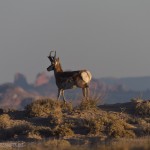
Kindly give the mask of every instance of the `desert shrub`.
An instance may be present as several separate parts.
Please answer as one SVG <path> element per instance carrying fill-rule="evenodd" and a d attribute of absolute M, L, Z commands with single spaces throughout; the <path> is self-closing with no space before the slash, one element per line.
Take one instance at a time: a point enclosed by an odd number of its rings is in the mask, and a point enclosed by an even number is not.
<path fill-rule="evenodd" d="M 48 117 L 52 112 L 53 114 L 56 108 L 61 110 L 62 112 L 71 111 L 72 109 L 72 105 L 69 103 L 64 104 L 62 101 L 58 101 L 50 99 L 40 99 L 42 100 L 38 100 L 26 106 L 25 110 L 26 110 L 28 116 L 31 117 Z"/>
<path fill-rule="evenodd" d="M 65 124 L 60 125 L 55 127 L 53 131 L 54 131 L 54 135 L 60 137 L 69 136 L 73 136 L 74 134 L 73 130 L 71 129 L 70 125 L 65 123 Z"/>
<path fill-rule="evenodd" d="M 27 105 L 25 109 L 28 115 L 28 116 L 33 117 L 45 117 L 49 116 L 50 113 L 55 109 L 56 105 L 59 106 L 54 100 L 50 99 L 40 99 L 42 100 L 38 100 L 28 105 Z"/>
<path fill-rule="evenodd" d="M 150 123 L 148 119 L 148 121 L 145 119 L 139 118 L 137 122 L 139 129 L 138 127 L 137 133 L 139 136 L 143 136 L 148 135 L 149 137 L 150 133 Z"/>
<path fill-rule="evenodd" d="M 89 117 L 82 119 L 80 119 L 76 120 L 75 126 L 80 130 L 80 129 L 85 131 L 84 134 L 87 135 L 87 134 L 91 135 L 100 135 L 98 136 L 104 135 L 108 135 L 106 136 L 114 138 L 129 137 L 135 137 L 132 126 L 127 123 L 126 120 L 120 119 L 117 115 L 109 113 L 105 113 L 101 116 Z"/>
<path fill-rule="evenodd" d="M 67 102 L 65 103 L 62 101 L 57 102 L 60 103 L 60 107 L 62 108 L 62 112 L 72 112 L 73 108 L 73 106 L 71 102 Z"/>
<path fill-rule="evenodd" d="M 91 119 L 86 120 L 83 125 L 87 128 L 88 128 L 89 133 L 87 134 L 101 135 L 103 133 L 105 126 L 105 120 L 102 118 L 94 118 L 96 119 L 91 118 Z"/>
<path fill-rule="evenodd" d="M 104 101 L 104 95 L 102 94 L 95 93 L 97 94 L 92 93 L 90 97 L 86 99 L 83 99 L 77 108 L 81 110 L 98 109 L 97 108 L 97 106 L 103 103 Z"/>
<path fill-rule="evenodd" d="M 63 121 L 63 116 L 62 109 L 60 107 L 56 107 L 50 114 L 49 117 L 51 126 L 55 126 L 61 124 Z"/>
<path fill-rule="evenodd" d="M 89 98 L 85 99 L 83 99 L 77 108 L 77 109 L 82 110 L 97 109 L 97 106 L 101 104 L 103 101 L 103 96 L 100 94 L 91 94 L 91 96 Z"/>
<path fill-rule="evenodd" d="M 136 97 L 138 98 L 131 98 L 131 102 L 136 103 L 140 103 L 144 101 L 141 97 Z"/>
<path fill-rule="evenodd" d="M 115 138 L 130 137 L 128 138 L 135 137 L 135 135 L 133 131 L 132 130 L 128 130 L 126 129 L 123 121 L 122 122 L 120 120 L 113 122 L 111 121 L 107 127 L 107 131 L 106 131 L 109 136 Z"/>
<path fill-rule="evenodd" d="M 39 134 L 38 132 L 32 132 L 34 131 L 30 132 L 27 134 L 27 138 L 35 140 L 36 139 L 37 140 L 41 140 L 42 138 Z"/>
<path fill-rule="evenodd" d="M 150 101 L 143 101 L 145 102 L 140 102 L 136 104 L 135 111 L 136 109 L 136 114 L 143 115 L 141 116 L 146 116 L 150 117 Z"/>
<path fill-rule="evenodd" d="M 11 126 L 11 122 L 12 122 L 9 115 L 7 114 L 2 114 L 4 115 L 0 115 L 0 129 L 4 129 L 10 127 Z"/>
<path fill-rule="evenodd" d="M 109 136 L 114 138 L 127 137 L 135 137 L 135 134 L 132 129 L 134 128 L 125 121 L 125 120 L 118 118 L 118 116 L 114 114 L 108 114 L 108 119 L 107 123 L 106 132 L 108 135 Z"/>
<path fill-rule="evenodd" d="M 82 100 L 78 107 L 77 108 L 81 110 L 97 109 L 95 108 L 97 108 L 98 100 L 96 99 L 90 99 L 86 100 Z"/>

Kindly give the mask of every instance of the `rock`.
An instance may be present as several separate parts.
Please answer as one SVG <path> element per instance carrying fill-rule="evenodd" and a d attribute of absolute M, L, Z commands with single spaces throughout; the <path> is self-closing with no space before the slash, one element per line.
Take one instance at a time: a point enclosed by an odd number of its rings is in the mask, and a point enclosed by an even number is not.
<path fill-rule="evenodd" d="M 28 85 L 26 77 L 22 74 L 20 73 L 16 73 L 14 79 L 14 83 L 15 85 L 23 88 L 26 88 L 30 85 Z"/>
<path fill-rule="evenodd" d="M 46 84 L 49 82 L 50 78 L 45 72 L 41 72 L 43 73 L 39 73 L 36 78 L 35 84 L 34 84 L 36 87 L 39 86 Z"/>
<path fill-rule="evenodd" d="M 1 96 L 0 100 L 1 108 L 19 109 L 23 109 L 25 105 L 26 105 L 32 102 L 38 95 L 28 92 L 22 88 L 20 87 L 15 87 L 15 86 L 13 87 L 5 86 L 5 91 L 4 89 L 2 94 L 1 92 Z M 0 112 L 1 114 L 1 110 Z"/>

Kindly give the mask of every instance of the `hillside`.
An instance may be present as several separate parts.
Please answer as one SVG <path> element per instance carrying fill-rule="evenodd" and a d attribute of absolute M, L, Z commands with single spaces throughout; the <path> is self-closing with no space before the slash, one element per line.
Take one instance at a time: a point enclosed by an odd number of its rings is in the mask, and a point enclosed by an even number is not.
<path fill-rule="evenodd" d="M 64 103 L 49 99 L 42 99 L 29 104 L 23 111 L 1 110 L 0 121 L 0 140 L 25 140 L 23 141 L 40 140 L 46 138 L 60 138 L 60 137 L 64 139 L 68 138 L 70 139 L 75 138 L 84 138 L 97 137 L 101 140 L 115 138 L 124 138 L 122 137 L 131 138 L 145 136 L 149 135 L 149 128 L 150 102 L 148 101 L 139 100 L 127 103 L 122 104 L 104 105 L 96 106 L 98 100 L 92 99 L 88 101 L 83 101 L 77 106 L 73 108 L 72 103 Z"/>
<path fill-rule="evenodd" d="M 79 105 L 74 108 L 70 102 L 65 104 L 59 101 L 54 100 L 50 99 L 40 99 L 30 104 L 22 111 L 6 110 L 1 109 L 0 113 L 0 147 L 7 148 L 6 146 L 19 148 L 20 147 L 29 147 L 37 150 L 42 149 L 47 149 L 51 146 L 51 149 L 62 149 L 66 150 L 74 147 L 74 149 L 92 149 L 90 148 L 98 149 L 103 147 L 103 149 L 107 149 L 108 146 L 115 149 L 120 147 L 121 149 L 129 147 L 139 148 L 139 143 L 138 145 L 132 139 L 149 136 L 149 128 L 150 106 L 150 101 L 144 101 L 140 99 L 133 99 L 133 101 L 128 103 L 118 104 L 101 105 L 97 106 L 97 99 L 91 99 L 87 101 L 80 101 Z M 148 144 L 149 140 L 136 139 L 142 142 L 140 147 L 146 147 L 150 148 Z M 122 139 L 122 138 L 126 139 L 124 143 L 119 142 L 114 145 L 113 142 L 115 138 L 115 141 Z M 35 143 L 30 144 L 32 142 L 39 142 L 38 147 Z"/>

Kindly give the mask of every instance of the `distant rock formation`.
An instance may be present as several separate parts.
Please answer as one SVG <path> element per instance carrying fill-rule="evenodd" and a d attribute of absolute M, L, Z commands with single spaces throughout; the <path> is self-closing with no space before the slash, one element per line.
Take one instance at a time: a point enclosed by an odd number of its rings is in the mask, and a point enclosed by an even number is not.
<path fill-rule="evenodd" d="M 28 85 L 27 80 L 25 76 L 26 75 L 24 75 L 20 73 L 16 73 L 14 79 L 14 84 L 17 86 L 21 87 L 25 89 L 28 88 L 29 84 Z"/>
<path fill-rule="evenodd" d="M 35 80 L 36 81 L 29 84 L 28 83 L 26 78 L 24 74 L 19 73 L 15 74 L 14 81 L 14 83 L 7 83 L 0 85 L 0 108 L 8 108 L 21 109 L 25 107 L 25 106 L 38 98 L 43 97 L 57 98 L 57 88 L 55 78 L 54 76 L 49 76 L 44 72 L 38 74 Z M 139 81 L 137 80 L 141 78 L 133 79 L 135 78 L 129 79 L 121 79 L 101 78 L 99 79 L 93 78 L 91 83 L 90 86 L 90 91 L 91 95 L 104 95 L 104 99 L 105 103 L 124 102 L 130 99 L 139 95 L 139 91 L 133 91 L 133 88 L 131 88 L 128 83 L 133 84 L 132 87 L 135 83 L 140 82 L 145 82 L 149 83 L 150 78 L 146 77 L 148 78 L 144 78 L 140 79 L 143 81 Z M 69 100 L 74 100 L 78 99 L 78 98 L 81 94 L 82 96 L 80 88 L 75 90 L 66 90 L 65 95 L 66 99 Z M 145 90 L 147 91 L 142 91 L 142 98 L 148 99 L 150 96 L 150 90 Z"/>
<path fill-rule="evenodd" d="M 28 92 L 23 89 L 24 88 L 14 86 L 13 84 L 5 84 L 0 86 L 0 108 L 4 108 L 17 109 L 23 109 L 26 105 L 30 103 L 34 100 L 39 97 L 38 95 L 31 93 Z"/>
<path fill-rule="evenodd" d="M 41 72 L 43 73 L 40 73 L 37 75 L 36 80 L 34 86 L 36 87 L 41 86 L 48 83 L 50 79 L 50 78 L 45 72 Z"/>

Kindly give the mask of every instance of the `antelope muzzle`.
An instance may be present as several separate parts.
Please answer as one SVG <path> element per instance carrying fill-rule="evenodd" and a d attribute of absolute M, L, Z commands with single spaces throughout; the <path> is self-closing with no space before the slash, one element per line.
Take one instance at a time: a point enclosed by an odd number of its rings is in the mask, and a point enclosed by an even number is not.
<path fill-rule="evenodd" d="M 48 71 L 50 71 L 54 70 L 54 66 L 52 65 L 48 67 L 47 70 Z"/>

